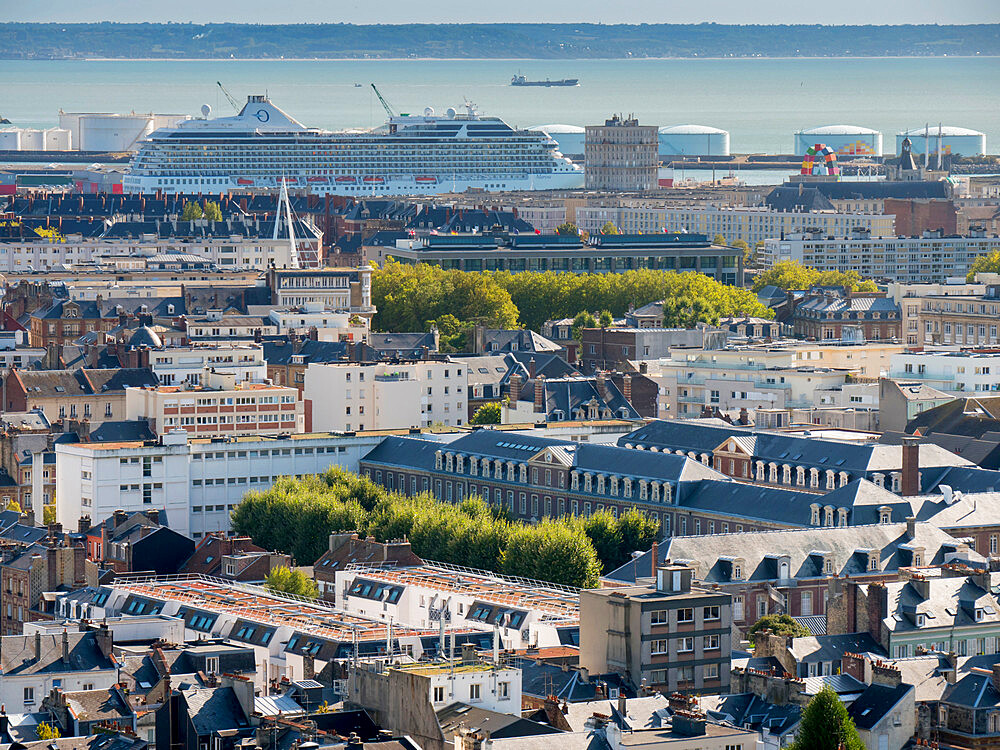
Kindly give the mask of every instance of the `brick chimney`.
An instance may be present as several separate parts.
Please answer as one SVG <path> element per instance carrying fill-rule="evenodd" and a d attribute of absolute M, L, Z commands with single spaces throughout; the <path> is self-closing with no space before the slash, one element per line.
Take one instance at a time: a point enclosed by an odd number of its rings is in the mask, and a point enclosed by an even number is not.
<path fill-rule="evenodd" d="M 653 541 L 651 549 L 651 567 L 650 576 L 655 579 L 656 577 L 656 572 L 658 565 L 658 542 Z"/>
<path fill-rule="evenodd" d="M 146 510 L 145 515 L 150 522 L 155 525 L 159 525 L 159 509 L 151 509 L 147 511 Z"/>
<path fill-rule="evenodd" d="M 545 384 L 545 380 L 544 376 L 539 376 L 534 381 L 534 413 L 541 413 L 545 411 L 545 393 L 544 388 Z"/>
<path fill-rule="evenodd" d="M 510 376 L 508 383 L 508 397 L 511 402 L 516 402 L 519 398 L 523 382 L 522 376 L 516 372 Z"/>
<path fill-rule="evenodd" d="M 528 365 L 529 373 L 529 379 L 534 380 L 536 377 L 536 362 L 533 356 L 529 362 L 529 367 Z"/>
<path fill-rule="evenodd" d="M 624 397 L 631 405 L 632 401 L 632 379 L 630 375 L 626 373 L 623 377 L 622 384 L 623 382 L 622 389 Z"/>
<path fill-rule="evenodd" d="M 920 491 L 919 462 L 919 438 L 913 437 L 903 437 L 902 443 L 901 490 L 902 496 L 909 496 L 918 495 Z"/>
<path fill-rule="evenodd" d="M 126 521 L 128 517 L 128 513 L 122 509 L 114 510 L 113 517 L 113 528 L 116 528 Z"/>
<path fill-rule="evenodd" d="M 89 515 L 84 515 L 79 518 L 78 525 L 78 532 L 82 534 L 89 530 L 91 527 L 91 519 Z"/>
<path fill-rule="evenodd" d="M 606 377 L 604 372 L 600 371 L 596 374 L 596 388 L 602 401 L 607 401 L 607 392 Z"/>

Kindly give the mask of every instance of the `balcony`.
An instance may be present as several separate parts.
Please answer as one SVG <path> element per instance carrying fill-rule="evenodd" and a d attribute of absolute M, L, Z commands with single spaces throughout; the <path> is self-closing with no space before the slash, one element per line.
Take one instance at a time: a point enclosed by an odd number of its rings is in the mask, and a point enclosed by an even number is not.
<path fill-rule="evenodd" d="M 911 379 L 915 380 L 938 381 L 955 381 L 955 376 L 951 374 L 910 372 L 900 371 L 890 371 L 889 378 L 894 379 L 908 380 Z"/>

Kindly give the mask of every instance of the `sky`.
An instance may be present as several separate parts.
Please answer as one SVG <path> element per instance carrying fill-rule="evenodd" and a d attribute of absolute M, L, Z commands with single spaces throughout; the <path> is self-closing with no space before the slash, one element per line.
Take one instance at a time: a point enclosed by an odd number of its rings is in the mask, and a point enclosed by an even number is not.
<path fill-rule="evenodd" d="M 121 21 L 128 22 L 358 23 L 529 22 L 668 23 L 800 24 L 883 24 L 918 23 L 959 24 L 1000 22 L 1000 2 L 996 0 L 840 0 L 822 3 L 797 3 L 786 0 L 632 0 L 621 3 L 609 3 L 605 0 L 506 0 L 500 3 L 481 0 L 237 0 L 46 0 L 0 0 L 0 21 L 71 22 Z"/>

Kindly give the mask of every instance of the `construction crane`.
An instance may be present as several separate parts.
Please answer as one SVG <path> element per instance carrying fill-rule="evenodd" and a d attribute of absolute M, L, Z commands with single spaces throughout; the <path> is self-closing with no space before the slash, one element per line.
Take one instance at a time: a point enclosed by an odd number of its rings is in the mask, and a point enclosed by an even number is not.
<path fill-rule="evenodd" d="M 396 116 L 393 110 L 389 104 L 379 91 L 374 83 L 371 83 L 371 87 L 386 112 L 388 117 L 392 118 Z"/>
<path fill-rule="evenodd" d="M 220 81 L 217 81 L 217 85 L 229 102 L 236 112 L 239 112 L 240 106 L 236 99 L 230 94 Z"/>

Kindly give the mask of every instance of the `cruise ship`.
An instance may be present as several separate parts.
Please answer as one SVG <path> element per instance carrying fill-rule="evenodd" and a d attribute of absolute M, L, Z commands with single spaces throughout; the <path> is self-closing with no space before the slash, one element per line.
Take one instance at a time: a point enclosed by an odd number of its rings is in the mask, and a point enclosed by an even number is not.
<path fill-rule="evenodd" d="M 562 156 L 555 141 L 542 132 L 514 129 L 497 117 L 480 116 L 469 103 L 462 114 L 451 108 L 441 117 L 428 107 L 422 115 L 394 115 L 384 125 L 369 131 L 331 132 L 304 126 L 270 102 L 266 96 L 253 95 L 236 116 L 215 118 L 205 116 L 152 132 L 141 143 L 123 178 L 123 190 L 130 193 L 214 193 L 276 189 L 282 184 L 320 195 L 386 196 L 459 192 L 472 188 L 493 191 L 570 189 L 584 186 L 584 169 Z"/>

